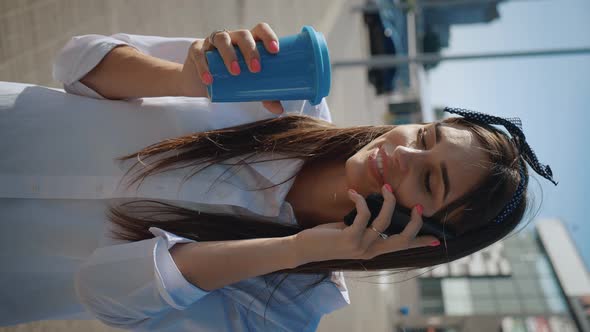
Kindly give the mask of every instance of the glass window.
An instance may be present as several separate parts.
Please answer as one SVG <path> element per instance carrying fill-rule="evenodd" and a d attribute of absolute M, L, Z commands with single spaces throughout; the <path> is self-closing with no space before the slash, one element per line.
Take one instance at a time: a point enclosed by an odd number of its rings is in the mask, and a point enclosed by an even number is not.
<path fill-rule="evenodd" d="M 443 292 L 443 294 L 445 313 L 449 315 L 469 315 L 473 313 L 473 309 L 468 279 L 464 278 L 454 278 L 452 279 L 444 279 L 441 284 Z"/>
<path fill-rule="evenodd" d="M 425 314 L 444 314 L 444 304 L 442 300 L 443 299 L 435 300 L 424 300 L 424 298 L 421 302 L 422 309 L 422 313 Z"/>
<path fill-rule="evenodd" d="M 442 298 L 441 279 L 435 278 L 422 278 L 424 279 L 419 279 L 420 281 L 420 289 L 422 297 L 427 297 Z"/>
<path fill-rule="evenodd" d="M 442 298 L 440 299 L 425 299 L 421 301 L 424 306 L 433 307 L 441 307 L 443 304 L 443 300 Z"/>
<path fill-rule="evenodd" d="M 493 285 L 496 294 L 500 296 L 506 296 L 504 295 L 513 296 L 517 296 L 516 288 L 512 279 L 499 278 L 499 279 L 494 280 Z"/>
<path fill-rule="evenodd" d="M 561 296 L 561 292 L 557 283 L 553 276 L 549 276 L 547 277 L 543 277 L 539 279 L 539 283 L 541 287 L 542 292 L 546 297 L 557 296 Z"/>
<path fill-rule="evenodd" d="M 519 296 L 528 297 L 534 296 L 535 297 L 539 297 L 543 296 L 541 286 L 538 280 L 525 278 L 526 279 L 515 279 L 517 290 Z"/>
<path fill-rule="evenodd" d="M 455 299 L 449 299 L 445 298 L 445 304 L 444 302 L 445 310 L 445 314 L 458 316 L 471 315 L 474 313 L 472 304 L 470 299 L 463 300 Z"/>
<path fill-rule="evenodd" d="M 465 299 L 470 297 L 470 289 L 468 279 L 464 278 L 453 278 L 451 279 L 443 279 L 441 283 L 442 292 L 444 298 L 448 298 Z"/>
<path fill-rule="evenodd" d="M 550 312 L 555 313 L 565 313 L 567 310 L 566 304 L 564 300 L 561 296 L 552 296 L 546 298 L 548 308 Z"/>
<path fill-rule="evenodd" d="M 535 263 L 536 265 L 537 272 L 539 276 L 552 276 L 553 274 L 551 270 L 550 265 L 546 257 L 541 255 L 540 254 L 537 258 Z"/>
<path fill-rule="evenodd" d="M 444 308 L 438 307 L 423 307 L 422 309 L 422 313 L 425 315 L 441 315 L 445 313 L 444 310 Z"/>
<path fill-rule="evenodd" d="M 528 314 L 538 314 L 547 313 L 548 311 L 547 305 L 545 299 L 543 298 L 527 298 L 522 300 L 524 312 Z"/>
<path fill-rule="evenodd" d="M 498 299 L 498 312 L 504 314 L 515 314 L 520 313 L 522 312 L 521 303 L 522 302 L 517 299 Z"/>
<path fill-rule="evenodd" d="M 423 314 L 444 314 L 444 303 L 442 298 L 441 279 L 435 278 L 423 278 L 419 280 L 421 299 L 421 308 Z"/>
<path fill-rule="evenodd" d="M 535 276 L 536 276 L 536 269 L 534 265 L 530 263 L 526 262 L 513 262 L 512 265 L 512 272 L 514 277 Z"/>
<path fill-rule="evenodd" d="M 483 296 L 488 297 L 492 297 L 493 291 L 493 290 L 490 279 L 488 278 L 479 278 L 475 279 L 471 279 L 469 283 L 471 292 L 473 294 L 474 298 L 479 298 Z"/>
<path fill-rule="evenodd" d="M 473 301 L 473 312 L 476 314 L 497 314 L 498 310 L 497 309 L 496 301 L 492 299 L 484 299 L 474 298 Z"/>

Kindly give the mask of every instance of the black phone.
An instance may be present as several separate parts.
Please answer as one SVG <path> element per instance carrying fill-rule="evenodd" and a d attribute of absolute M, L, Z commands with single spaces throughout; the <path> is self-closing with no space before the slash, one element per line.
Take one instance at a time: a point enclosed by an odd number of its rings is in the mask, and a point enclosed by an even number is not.
<path fill-rule="evenodd" d="M 454 232 L 447 227 L 443 231 L 443 225 L 439 222 L 431 218 L 423 217 L 423 225 L 418 234 L 419 235 L 431 235 L 436 237 L 441 241 L 446 238 L 447 240 L 454 239 L 456 236 Z M 390 235 L 401 233 L 406 226 L 410 221 L 411 210 L 407 208 L 398 205 L 395 207 L 390 225 L 383 233 Z M 370 193 L 365 199 L 371 215 L 367 227 L 371 226 L 372 222 L 376 219 L 382 207 L 384 200 L 383 196 L 378 193 Z M 349 226 L 352 225 L 357 213 L 356 208 L 344 217 L 345 224 Z"/>

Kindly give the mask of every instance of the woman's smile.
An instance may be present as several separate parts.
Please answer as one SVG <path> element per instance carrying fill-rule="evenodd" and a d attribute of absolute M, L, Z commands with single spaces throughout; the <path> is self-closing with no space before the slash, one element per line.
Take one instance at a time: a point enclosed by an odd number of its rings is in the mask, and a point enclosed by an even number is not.
<path fill-rule="evenodd" d="M 377 191 L 386 183 L 392 184 L 387 181 L 392 181 L 388 176 L 391 171 L 391 168 L 393 164 L 393 155 L 394 147 L 388 142 L 384 142 L 386 143 L 379 144 L 374 150 L 368 157 L 368 162 L 371 173 L 377 182 Z"/>
<path fill-rule="evenodd" d="M 377 161 L 377 156 L 380 150 L 379 146 L 369 155 L 368 160 L 368 162 L 371 174 L 372 174 L 375 179 L 377 183 L 377 186 L 380 187 L 384 185 L 384 179 L 380 173 Z"/>

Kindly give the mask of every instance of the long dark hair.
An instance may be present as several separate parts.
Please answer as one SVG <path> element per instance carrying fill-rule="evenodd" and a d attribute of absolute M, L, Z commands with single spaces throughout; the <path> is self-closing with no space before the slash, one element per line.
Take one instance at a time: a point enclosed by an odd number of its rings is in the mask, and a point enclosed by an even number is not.
<path fill-rule="evenodd" d="M 480 165 L 490 171 L 484 180 L 472 190 L 440 210 L 433 216 L 460 235 L 452 240 L 445 240 L 439 247 L 422 247 L 384 254 L 369 260 L 340 260 L 313 262 L 293 268 L 272 272 L 289 274 L 298 273 L 310 273 L 322 275 L 322 279 L 309 286 L 314 286 L 323 281 L 334 271 L 363 271 L 400 269 L 428 267 L 456 260 L 479 250 L 501 239 L 512 231 L 522 218 L 526 208 L 526 195 L 509 216 L 501 223 L 490 222 L 511 198 L 520 179 L 518 151 L 507 135 L 491 126 L 474 123 L 462 118 L 449 118 L 441 121 L 466 127 L 472 131 L 489 157 L 490 165 Z M 138 159 L 128 172 L 143 165 L 128 182 L 129 186 L 140 183 L 148 176 L 174 169 L 225 162 L 232 157 L 244 157 L 244 162 L 260 153 L 273 152 L 308 163 L 326 160 L 346 160 L 371 141 L 391 130 L 394 126 L 359 126 L 339 128 L 328 122 L 304 115 L 289 115 L 221 129 L 191 134 L 163 141 L 117 159 L 121 161 Z M 258 238 L 282 237 L 295 234 L 304 229 L 298 226 L 234 216 L 205 213 L 154 200 L 137 200 L 109 208 L 109 219 L 120 228 L 115 233 L 117 238 L 132 241 L 137 241 L 154 237 L 147 228 L 157 227 L 184 237 L 198 241 L 213 241 Z"/>

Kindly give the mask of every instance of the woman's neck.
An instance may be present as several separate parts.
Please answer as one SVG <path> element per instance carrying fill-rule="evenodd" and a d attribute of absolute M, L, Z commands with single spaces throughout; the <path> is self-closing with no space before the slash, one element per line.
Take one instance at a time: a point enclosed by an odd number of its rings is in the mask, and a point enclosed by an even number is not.
<path fill-rule="evenodd" d="M 343 217 L 355 207 L 353 202 L 349 199 L 347 194 L 348 186 L 346 181 L 345 166 L 345 161 L 337 161 L 333 162 L 318 162 L 305 164 L 296 177 L 293 185 L 287 195 L 286 199 L 292 206 L 299 225 L 305 228 L 310 228 L 324 223 L 343 222 Z"/>

